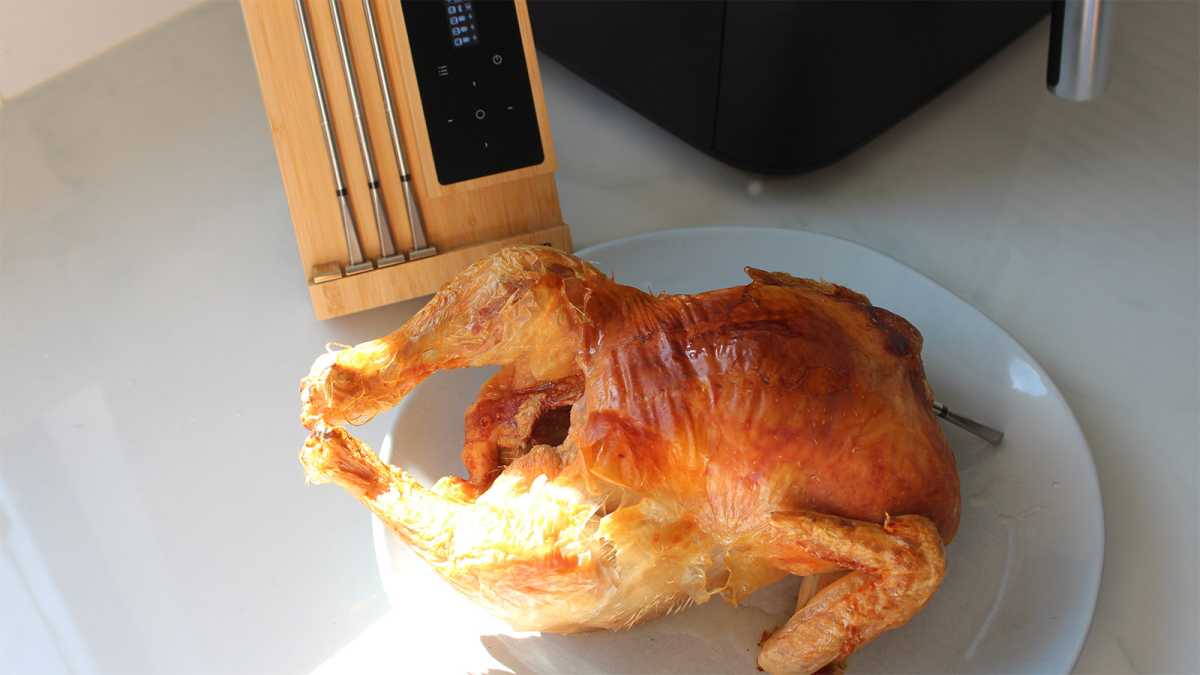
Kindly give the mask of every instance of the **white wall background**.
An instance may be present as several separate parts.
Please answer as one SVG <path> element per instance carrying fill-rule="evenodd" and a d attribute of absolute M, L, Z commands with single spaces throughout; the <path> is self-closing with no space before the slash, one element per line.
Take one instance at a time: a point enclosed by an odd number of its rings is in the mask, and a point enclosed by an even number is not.
<path fill-rule="evenodd" d="M 0 100 L 9 99 L 131 37 L 197 4 L 203 0 L 0 0 Z"/>

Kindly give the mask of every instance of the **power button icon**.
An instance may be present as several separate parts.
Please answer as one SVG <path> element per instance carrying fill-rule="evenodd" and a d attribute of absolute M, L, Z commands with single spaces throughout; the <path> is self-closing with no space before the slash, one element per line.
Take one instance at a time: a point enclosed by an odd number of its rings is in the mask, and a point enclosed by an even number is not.
<path fill-rule="evenodd" d="M 497 66 L 503 64 L 503 57 L 498 53 L 493 55 L 491 58 L 493 64 Z"/>

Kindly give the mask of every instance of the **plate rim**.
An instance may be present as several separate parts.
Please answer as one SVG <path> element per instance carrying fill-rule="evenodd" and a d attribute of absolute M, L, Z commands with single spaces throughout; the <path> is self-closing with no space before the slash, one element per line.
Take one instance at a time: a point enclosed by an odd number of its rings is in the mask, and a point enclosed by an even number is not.
<path fill-rule="evenodd" d="M 1087 482 L 1100 507 L 1093 512 L 1098 536 L 1099 556 L 1085 569 L 1088 573 L 1085 581 L 1089 591 L 1086 598 L 1087 625 L 1076 640 L 1073 649 L 1074 654 L 1067 672 L 1072 672 L 1078 664 L 1080 656 L 1095 623 L 1095 613 L 1103 572 L 1106 547 L 1106 534 L 1102 494 L 1094 455 L 1071 406 L 1056 384 L 1043 367 L 1018 340 L 984 312 L 922 272 L 888 254 L 856 241 L 830 234 L 797 228 L 723 224 L 661 229 L 620 238 L 587 246 L 573 252 L 574 256 L 585 257 L 596 252 L 649 240 L 666 240 L 703 234 L 737 234 L 754 233 L 803 238 L 809 237 L 822 238 L 863 250 L 899 267 L 924 281 L 927 285 L 944 293 L 965 308 L 981 317 L 1013 345 L 1018 353 L 1032 365 L 1038 375 L 1065 408 L 1073 436 L 1083 448 L 1087 466 Z M 373 544 L 377 571 L 387 594 L 389 582 L 386 572 L 391 562 L 387 541 L 388 530 L 378 517 L 371 515 Z M 379 455 L 383 461 L 391 463 L 392 435 L 389 430 L 380 446 Z"/>

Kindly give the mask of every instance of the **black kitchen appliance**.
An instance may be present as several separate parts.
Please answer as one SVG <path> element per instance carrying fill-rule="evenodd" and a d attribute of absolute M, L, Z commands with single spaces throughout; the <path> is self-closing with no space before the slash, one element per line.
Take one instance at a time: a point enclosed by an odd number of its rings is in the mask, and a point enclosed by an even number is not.
<path fill-rule="evenodd" d="M 733 166 L 766 174 L 800 173 L 833 163 L 870 140 L 950 86 L 1044 17 L 1052 9 L 1049 2 L 967 0 L 871 2 L 852 0 L 784 2 L 705 1 L 631 2 L 528 0 L 538 49 L 559 63 L 700 150 Z M 1055 28 L 1061 45 L 1061 5 Z M 1057 68 L 1052 37 L 1051 69 Z"/>

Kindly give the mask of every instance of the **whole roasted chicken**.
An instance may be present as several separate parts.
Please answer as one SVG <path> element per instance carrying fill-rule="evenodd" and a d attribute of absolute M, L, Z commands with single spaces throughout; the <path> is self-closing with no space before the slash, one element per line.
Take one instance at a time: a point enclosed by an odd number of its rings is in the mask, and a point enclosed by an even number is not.
<path fill-rule="evenodd" d="M 367 506 L 447 581 L 517 629 L 568 633 L 597 629 L 622 629 L 718 595 L 733 603 L 788 574 L 805 576 L 794 616 L 762 643 L 757 665 L 770 673 L 838 670 L 851 652 L 914 616 L 933 595 L 946 573 L 943 546 L 955 535 L 961 506 L 955 462 L 931 412 L 932 395 L 923 374 L 920 334 L 909 323 L 842 286 L 747 268 L 750 284 L 692 295 L 654 295 L 619 284 L 577 258 L 541 246 L 503 249 L 466 269 L 395 333 L 323 356 L 302 381 L 303 423 L 311 432 L 300 457 L 310 481 L 339 483 Z M 451 476 L 425 488 L 401 468 L 386 464 L 340 425 L 363 421 L 400 401 L 416 384 L 440 369 L 501 365 L 465 414 L 464 478 Z"/>

